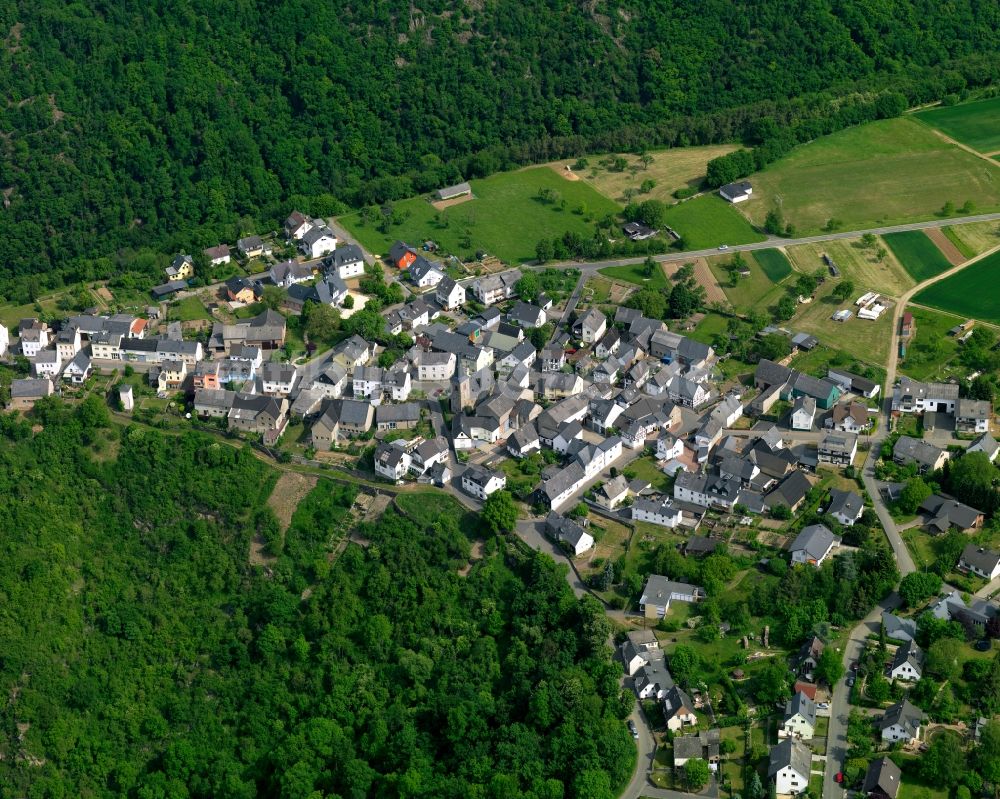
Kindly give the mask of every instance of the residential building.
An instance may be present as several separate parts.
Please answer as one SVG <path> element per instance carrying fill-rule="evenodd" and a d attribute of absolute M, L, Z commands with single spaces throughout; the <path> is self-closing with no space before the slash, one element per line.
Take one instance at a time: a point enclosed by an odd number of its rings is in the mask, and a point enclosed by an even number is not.
<path fill-rule="evenodd" d="M 404 447 L 405 442 L 397 441 L 390 443 L 381 443 L 377 446 L 374 456 L 374 467 L 376 474 L 393 481 L 399 481 L 404 477 L 410 468 L 411 462 L 411 457 Z"/>
<path fill-rule="evenodd" d="M 541 442 L 536 427 L 532 422 L 519 427 L 508 439 L 507 446 L 508 453 L 513 457 L 518 458 L 523 458 L 528 456 L 533 452 L 541 450 Z"/>
<path fill-rule="evenodd" d="M 372 428 L 374 417 L 374 408 L 369 402 L 350 399 L 338 399 L 332 401 L 313 426 L 311 433 L 313 445 L 318 449 L 328 450 L 340 440 L 364 434 Z"/>
<path fill-rule="evenodd" d="M 683 768 L 687 761 L 693 759 L 701 759 L 707 763 L 711 772 L 716 773 L 720 759 L 720 745 L 721 733 L 717 727 L 690 735 L 676 736 L 673 741 L 673 761 L 675 769 Z"/>
<path fill-rule="evenodd" d="M 450 311 L 462 306 L 465 302 L 466 298 L 466 292 L 464 287 L 452 278 L 448 277 L 444 277 L 437 285 L 435 291 L 436 298 L 443 309 Z"/>
<path fill-rule="evenodd" d="M 411 453 L 411 462 L 410 471 L 418 474 L 423 474 L 439 463 L 447 463 L 449 456 L 447 439 L 441 436 L 422 441 Z"/>
<path fill-rule="evenodd" d="M 846 433 L 826 433 L 817 446 L 817 459 L 819 463 L 830 464 L 838 466 L 847 466 L 852 464 L 857 452 L 857 446 L 858 440 L 856 434 Z"/>
<path fill-rule="evenodd" d="M 897 799 L 901 783 L 901 768 L 888 757 L 883 756 L 871 762 L 866 773 L 862 788 L 862 792 L 870 799 Z"/>
<path fill-rule="evenodd" d="M 934 471 L 943 467 L 945 461 L 949 459 L 950 455 L 947 451 L 939 448 L 927 442 L 903 435 L 897 440 L 893 449 L 893 460 L 897 463 L 904 465 L 915 463 L 921 473 Z"/>
<path fill-rule="evenodd" d="M 841 539 L 833 534 L 824 524 L 814 524 L 804 527 L 789 548 L 792 563 L 808 564 L 819 567 L 835 548 L 840 547 Z"/>
<path fill-rule="evenodd" d="M 958 562 L 958 568 L 963 571 L 971 572 L 987 580 L 991 581 L 1000 575 L 1000 552 L 970 543 L 965 546 Z"/>
<path fill-rule="evenodd" d="M 843 525 L 849 527 L 854 525 L 860 518 L 864 509 L 864 502 L 862 497 L 853 491 L 845 491 L 831 487 L 830 492 L 830 504 L 826 512 Z"/>
<path fill-rule="evenodd" d="M 911 641 L 915 640 L 917 633 L 917 629 L 916 620 L 911 618 L 903 618 L 887 611 L 883 611 L 881 617 L 881 623 L 887 638 L 893 640 L 904 641 Z"/>
<path fill-rule="evenodd" d="M 11 383 L 9 410 L 30 410 L 38 400 L 53 394 L 55 389 L 52 380 L 47 377 L 37 378 L 13 379 Z"/>
<path fill-rule="evenodd" d="M 237 251 L 244 260 L 261 257 L 271 254 L 271 248 L 269 244 L 265 243 L 260 236 L 253 235 L 246 237 L 237 240 Z"/>
<path fill-rule="evenodd" d="M 492 305 L 507 298 L 506 287 L 499 275 L 490 275 L 485 277 L 477 278 L 472 284 L 472 291 L 477 300 L 485 305 Z"/>
<path fill-rule="evenodd" d="M 816 726 L 816 704 L 810 697 L 800 691 L 795 694 L 791 699 L 786 702 L 783 721 L 779 733 L 786 737 L 795 738 L 801 740 L 813 740 Z"/>
<path fill-rule="evenodd" d="M 574 556 L 579 556 L 588 551 L 594 546 L 594 538 L 588 533 L 575 521 L 552 511 L 546 517 L 546 530 L 551 537 L 567 546 Z"/>
<path fill-rule="evenodd" d="M 892 743 L 899 741 L 908 742 L 919 737 L 922 719 L 922 711 L 913 705 L 904 698 L 887 709 L 878 723 L 879 728 L 883 742 Z"/>
<path fill-rule="evenodd" d="M 967 453 L 972 452 L 983 452 L 989 458 L 990 462 L 994 462 L 1000 450 L 1000 445 L 989 433 L 985 433 L 972 442 L 966 451 Z"/>
<path fill-rule="evenodd" d="M 518 301 L 508 313 L 507 318 L 511 323 L 523 328 L 528 329 L 540 327 L 546 324 L 547 318 L 546 312 L 538 306 L 522 301 Z"/>
<path fill-rule="evenodd" d="M 764 496 L 764 504 L 769 510 L 779 505 L 783 505 L 789 508 L 793 513 L 798 510 L 812 486 L 810 482 L 800 470 L 793 470 L 776 487 Z"/>
<path fill-rule="evenodd" d="M 894 388 L 891 406 L 893 412 L 908 413 L 921 413 L 928 411 L 954 413 L 958 399 L 959 387 L 957 383 L 922 383 L 903 376 Z"/>
<path fill-rule="evenodd" d="M 307 217 L 299 211 L 294 210 L 285 221 L 283 225 L 286 237 L 294 241 L 299 241 L 314 226 L 312 220 Z"/>
<path fill-rule="evenodd" d="M 235 392 L 216 388 L 197 388 L 194 394 L 194 410 L 197 415 L 206 418 L 223 418 L 227 417 L 235 399 Z"/>
<path fill-rule="evenodd" d="M 923 667 L 923 654 L 917 645 L 912 639 L 898 647 L 888 670 L 890 679 L 912 682 L 920 681 L 922 675 Z"/>
<path fill-rule="evenodd" d="M 964 398 L 959 398 L 956 403 L 955 418 L 956 431 L 970 433 L 988 433 L 992 416 L 992 403 L 987 400 L 975 400 Z"/>
<path fill-rule="evenodd" d="M 92 365 L 89 353 L 85 350 L 81 350 L 72 358 L 65 368 L 63 375 L 63 379 L 69 381 L 74 384 L 81 384 L 85 382 L 92 372 Z"/>
<path fill-rule="evenodd" d="M 418 255 L 417 251 L 408 245 L 398 239 L 390 248 L 389 255 L 389 259 L 392 265 L 401 270 L 406 269 L 414 262 Z"/>
<path fill-rule="evenodd" d="M 870 399 L 874 398 L 880 393 L 881 385 L 871 379 L 838 369 L 830 368 L 828 372 L 828 379 L 840 386 L 842 390 Z"/>
<path fill-rule="evenodd" d="M 318 389 L 326 398 L 334 399 L 342 396 L 348 380 L 346 369 L 340 363 L 330 363 L 316 378 L 313 384 L 313 388 Z"/>
<path fill-rule="evenodd" d="M 337 236 L 325 223 L 311 228 L 304 233 L 298 243 L 298 247 L 304 256 L 311 259 L 321 258 L 334 252 L 337 245 Z"/>
<path fill-rule="evenodd" d="M 666 693 L 663 699 L 664 716 L 668 730 L 675 733 L 682 730 L 684 726 L 693 726 L 697 724 L 697 717 L 695 713 L 695 706 L 688 695 L 679 686 L 673 685 Z"/>
<path fill-rule="evenodd" d="M 402 429 L 413 429 L 420 423 L 420 406 L 414 402 L 405 402 L 400 404 L 383 404 L 376 407 L 375 414 L 375 422 L 377 430 L 384 431 Z"/>
<path fill-rule="evenodd" d="M 49 343 L 49 335 L 48 326 L 37 320 L 22 320 L 19 332 L 21 354 L 28 359 L 35 358 L 39 352 L 48 347 Z M 30 322 L 29 326 L 24 326 L 26 321 Z"/>
<path fill-rule="evenodd" d="M 360 366 L 354 369 L 353 378 L 353 395 L 355 399 L 364 399 L 380 400 L 383 389 L 384 370 L 379 367 Z"/>
<path fill-rule="evenodd" d="M 215 353 L 228 355 L 235 345 L 256 347 L 266 351 L 280 348 L 284 346 L 286 331 L 286 320 L 282 315 L 268 308 L 256 317 L 233 325 L 218 323 L 214 324 L 208 347 Z"/>
<path fill-rule="evenodd" d="M 604 314 L 596 308 L 590 308 L 582 317 L 578 319 L 574 325 L 574 334 L 586 343 L 596 343 L 604 335 L 607 328 L 607 320 Z"/>
<path fill-rule="evenodd" d="M 237 302 L 245 304 L 250 304 L 260 299 L 263 294 L 263 288 L 259 281 L 255 281 L 245 277 L 234 276 L 225 282 L 225 291 L 227 299 L 231 302 Z"/>
<path fill-rule="evenodd" d="M 656 657 L 662 658 L 663 654 L 659 647 L 659 643 L 654 633 L 649 630 L 630 630 L 621 646 L 620 653 L 624 666 L 625 674 L 630 677 L 634 676 L 641 666 Z"/>
<path fill-rule="evenodd" d="M 654 574 L 649 576 L 639 601 L 639 611 L 647 618 L 662 618 L 667 615 L 671 602 L 696 603 L 706 596 L 703 588 L 688 584 L 670 580 L 666 577 Z"/>
<path fill-rule="evenodd" d="M 432 262 L 422 256 L 418 256 L 408 269 L 408 275 L 410 280 L 419 288 L 428 288 L 437 286 L 446 276 L 444 271 L 439 265 Z"/>
<path fill-rule="evenodd" d="M 174 258 L 171 264 L 165 270 L 168 280 L 186 280 L 194 277 L 194 264 L 193 259 L 190 255 L 184 254 L 178 254 Z"/>
<path fill-rule="evenodd" d="M 680 509 L 674 505 L 670 498 L 652 499 L 637 498 L 631 507 L 631 516 L 634 521 L 643 521 L 672 529 L 681 523 L 682 513 Z"/>
<path fill-rule="evenodd" d="M 484 500 L 496 491 L 501 490 L 506 487 L 506 477 L 502 472 L 498 472 L 473 464 L 462 473 L 461 483 L 463 490 L 480 500 Z"/>
<path fill-rule="evenodd" d="M 596 503 L 610 511 L 614 510 L 628 497 L 628 481 L 623 475 L 619 475 L 604 482 L 594 490 L 594 494 Z"/>
<path fill-rule="evenodd" d="M 298 380 L 298 373 L 294 365 L 287 363 L 268 362 L 263 364 L 260 370 L 261 388 L 263 394 L 278 397 L 286 397 L 290 395 Z"/>
<path fill-rule="evenodd" d="M 157 387 L 159 392 L 177 390 L 183 388 L 188 375 L 187 363 L 179 359 L 166 359 L 161 362 L 157 380 Z"/>
<path fill-rule="evenodd" d="M 310 265 L 289 260 L 281 262 L 272 266 L 269 271 L 269 278 L 277 286 L 287 289 L 294 285 L 311 280 L 314 276 L 314 271 Z"/>
<path fill-rule="evenodd" d="M 805 793 L 809 786 L 812 758 L 810 749 L 802 743 L 791 738 L 786 738 L 771 749 L 769 761 L 768 776 L 773 781 L 776 795 L 793 795 Z"/>
<path fill-rule="evenodd" d="M 749 200 L 753 192 L 752 185 L 747 181 L 741 181 L 724 185 L 719 189 L 719 193 L 722 198 L 734 204 L 740 203 Z"/>
<path fill-rule="evenodd" d="M 59 355 L 58 351 L 46 349 L 39 352 L 35 357 L 33 363 L 34 373 L 36 377 L 48 377 L 53 379 L 59 375 L 62 369 L 63 363 Z"/>
<path fill-rule="evenodd" d="M 228 428 L 261 435 L 266 443 L 274 443 L 284 430 L 288 419 L 288 399 L 238 392 L 233 399 L 233 404 L 228 415 Z"/>
<path fill-rule="evenodd" d="M 825 426 L 840 432 L 858 434 L 866 431 L 871 428 L 871 423 L 866 406 L 856 402 L 837 403 L 830 416 L 826 419 Z"/>
<path fill-rule="evenodd" d="M 926 527 L 933 533 L 945 533 L 954 528 L 962 532 L 970 532 L 982 527 L 984 520 L 984 513 L 976 509 L 952 499 L 934 493 L 920 504 L 919 510 L 927 515 Z"/>
<path fill-rule="evenodd" d="M 73 327 L 66 325 L 58 333 L 55 340 L 56 346 L 56 350 L 62 363 L 68 362 L 81 350 L 82 342 L 80 328 Z"/>
<path fill-rule="evenodd" d="M 342 281 L 361 276 L 365 273 L 365 264 L 361 248 L 355 244 L 347 244 L 338 247 L 329 258 L 329 267 Z"/>

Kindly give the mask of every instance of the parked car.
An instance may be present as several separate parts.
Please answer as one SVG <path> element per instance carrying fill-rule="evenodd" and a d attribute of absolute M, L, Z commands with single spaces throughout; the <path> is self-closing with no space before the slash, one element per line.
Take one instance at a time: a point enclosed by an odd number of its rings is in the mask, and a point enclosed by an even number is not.
<path fill-rule="evenodd" d="M 855 683 L 856 679 L 855 675 L 852 674 L 847 677 L 846 682 L 847 687 L 853 687 Z"/>
<path fill-rule="evenodd" d="M 721 244 L 723 245 L 719 245 L 718 249 L 721 250 L 728 250 L 729 246 L 726 244 Z"/>
<path fill-rule="evenodd" d="M 639 739 L 639 733 L 636 725 L 634 721 L 630 719 L 628 722 L 628 727 L 634 739 Z"/>
<path fill-rule="evenodd" d="M 830 708 L 830 704 L 826 702 L 821 702 L 816 704 L 817 709 L 819 709 L 826 710 Z"/>

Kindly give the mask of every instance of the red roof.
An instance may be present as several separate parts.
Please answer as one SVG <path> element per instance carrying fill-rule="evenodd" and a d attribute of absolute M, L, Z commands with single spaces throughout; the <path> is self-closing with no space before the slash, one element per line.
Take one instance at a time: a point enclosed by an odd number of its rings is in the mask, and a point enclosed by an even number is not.
<path fill-rule="evenodd" d="M 796 681 L 793 688 L 793 693 L 804 692 L 811 700 L 815 701 L 816 696 L 817 686 L 814 684 L 803 681 Z"/>

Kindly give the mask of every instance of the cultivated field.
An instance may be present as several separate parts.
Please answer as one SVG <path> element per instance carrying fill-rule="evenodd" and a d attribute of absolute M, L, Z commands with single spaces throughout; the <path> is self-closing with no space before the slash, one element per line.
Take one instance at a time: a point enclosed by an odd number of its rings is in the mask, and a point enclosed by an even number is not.
<path fill-rule="evenodd" d="M 877 321 L 859 319 L 855 316 L 845 322 L 837 322 L 831 319 L 832 314 L 841 308 L 849 308 L 853 311 L 857 310 L 851 299 L 843 303 L 838 302 L 830 294 L 838 281 L 828 279 L 817 291 L 815 299 L 807 305 L 800 305 L 797 316 L 784 325 L 797 332 L 807 332 L 814 335 L 823 343 L 851 354 L 863 355 L 865 360 L 874 363 L 881 363 L 886 360 L 891 342 L 891 319 L 894 309 L 890 306 Z"/>
<path fill-rule="evenodd" d="M 705 178 L 707 161 L 738 149 L 735 145 L 726 145 L 680 148 L 650 152 L 649 156 L 654 160 L 646 168 L 638 155 L 624 154 L 608 156 L 592 156 L 587 159 L 589 163 L 587 168 L 576 173 L 580 178 L 606 197 L 624 203 L 624 191 L 631 188 L 637 192 L 644 181 L 652 179 L 657 184 L 647 194 L 636 194 L 636 200 L 653 198 L 672 202 L 672 193 L 678 189 L 698 186 Z M 610 170 L 600 164 L 604 159 L 623 157 L 629 162 L 626 169 L 619 172 Z M 548 166 L 563 174 L 567 164 L 572 164 L 571 159 L 552 163 Z"/>
<path fill-rule="evenodd" d="M 882 262 L 877 261 L 874 251 L 860 247 L 860 239 L 846 239 L 787 247 L 788 254 L 797 269 L 808 274 L 817 268 L 826 266 L 822 259 L 824 253 L 828 254 L 837 265 L 842 278 L 853 280 L 860 296 L 866 288 L 891 296 L 899 296 L 914 285 L 914 281 L 890 252 Z"/>
<path fill-rule="evenodd" d="M 572 231 L 589 238 L 593 233 L 592 219 L 619 212 L 619 206 L 597 192 L 583 181 L 567 181 L 546 166 L 498 174 L 482 180 L 471 180 L 474 199 L 438 212 L 425 197 L 411 198 L 394 204 L 395 211 L 406 217 L 402 224 L 391 226 L 386 234 L 376 229 L 376 219 L 363 224 L 359 213 L 348 214 L 338 220 L 371 252 L 384 255 L 395 240 L 401 239 L 415 245 L 432 238 L 446 251 L 464 256 L 483 250 L 510 263 L 535 259 L 535 244 L 542 238 L 552 238 Z M 542 188 L 557 192 L 562 202 L 543 202 L 536 197 Z M 585 213 L 576 213 L 582 207 Z"/>
<path fill-rule="evenodd" d="M 759 255 L 776 251 L 744 252 L 744 257 L 750 270 L 750 277 L 740 278 L 734 286 L 725 266 L 732 261 L 732 256 L 719 256 L 706 259 L 713 275 L 721 287 L 729 303 L 739 312 L 744 313 L 756 307 L 765 308 L 776 303 L 780 297 L 782 290 L 769 276 L 759 262 Z M 792 271 L 788 266 L 788 274 Z"/>
<path fill-rule="evenodd" d="M 690 250 L 704 249 L 716 247 L 722 244 L 742 244 L 763 241 L 765 236 L 755 231 L 742 215 L 735 210 L 730 204 L 715 195 L 705 195 L 682 202 L 667 210 L 664 222 L 681 236 L 684 248 Z"/>
<path fill-rule="evenodd" d="M 979 222 L 947 227 L 943 229 L 945 234 L 959 249 L 966 257 L 970 258 L 1000 245 L 1000 222 Z"/>
<path fill-rule="evenodd" d="M 962 270 L 958 273 L 926 288 L 913 298 L 914 302 L 970 318 L 978 319 L 1000 325 L 1000 293 L 996 290 L 1000 282 L 1000 253 L 994 253 Z"/>
<path fill-rule="evenodd" d="M 1000 208 L 1000 168 L 943 140 L 915 119 L 900 118 L 854 127 L 795 148 L 789 155 L 750 178 L 754 188 L 753 198 L 741 208 L 760 225 L 768 212 L 779 200 L 786 216 L 799 234 L 819 233 L 831 218 L 839 221 L 841 229 L 860 229 L 932 218 L 948 200 L 959 206 L 970 200 L 980 213 Z"/>
<path fill-rule="evenodd" d="M 946 135 L 984 154 L 990 154 L 1000 150 L 1000 97 L 947 107 L 941 107 L 919 112 L 915 116 L 927 124 L 939 130 Z"/>
<path fill-rule="evenodd" d="M 883 239 L 905 269 L 913 278 L 915 282 L 920 283 L 949 269 L 952 265 L 932 241 L 921 231 L 909 231 L 884 235 Z"/>
<path fill-rule="evenodd" d="M 769 249 L 765 250 L 760 250 L 753 253 L 754 258 L 768 278 L 773 282 L 779 282 L 792 273 L 792 266 L 786 254 L 780 250 L 776 249 Z"/>

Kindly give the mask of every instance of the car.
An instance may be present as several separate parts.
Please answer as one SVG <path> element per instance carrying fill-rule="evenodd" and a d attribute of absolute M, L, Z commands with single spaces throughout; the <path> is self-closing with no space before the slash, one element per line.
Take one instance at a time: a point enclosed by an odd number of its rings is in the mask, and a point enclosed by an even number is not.
<path fill-rule="evenodd" d="M 639 739 L 639 734 L 638 729 L 634 721 L 630 719 L 628 722 L 628 727 L 634 739 Z"/>
<path fill-rule="evenodd" d="M 830 704 L 826 702 L 821 702 L 816 704 L 816 708 L 819 709 L 825 710 L 830 708 Z"/>
<path fill-rule="evenodd" d="M 981 639 L 974 644 L 974 648 L 978 651 L 982 652 L 986 652 L 990 650 L 992 646 L 991 640 L 987 639 Z"/>
<path fill-rule="evenodd" d="M 724 244 L 721 245 L 717 248 L 721 251 L 728 250 L 730 245 Z"/>
<path fill-rule="evenodd" d="M 852 674 L 847 677 L 846 682 L 847 687 L 853 687 L 856 679 L 854 675 Z"/>

